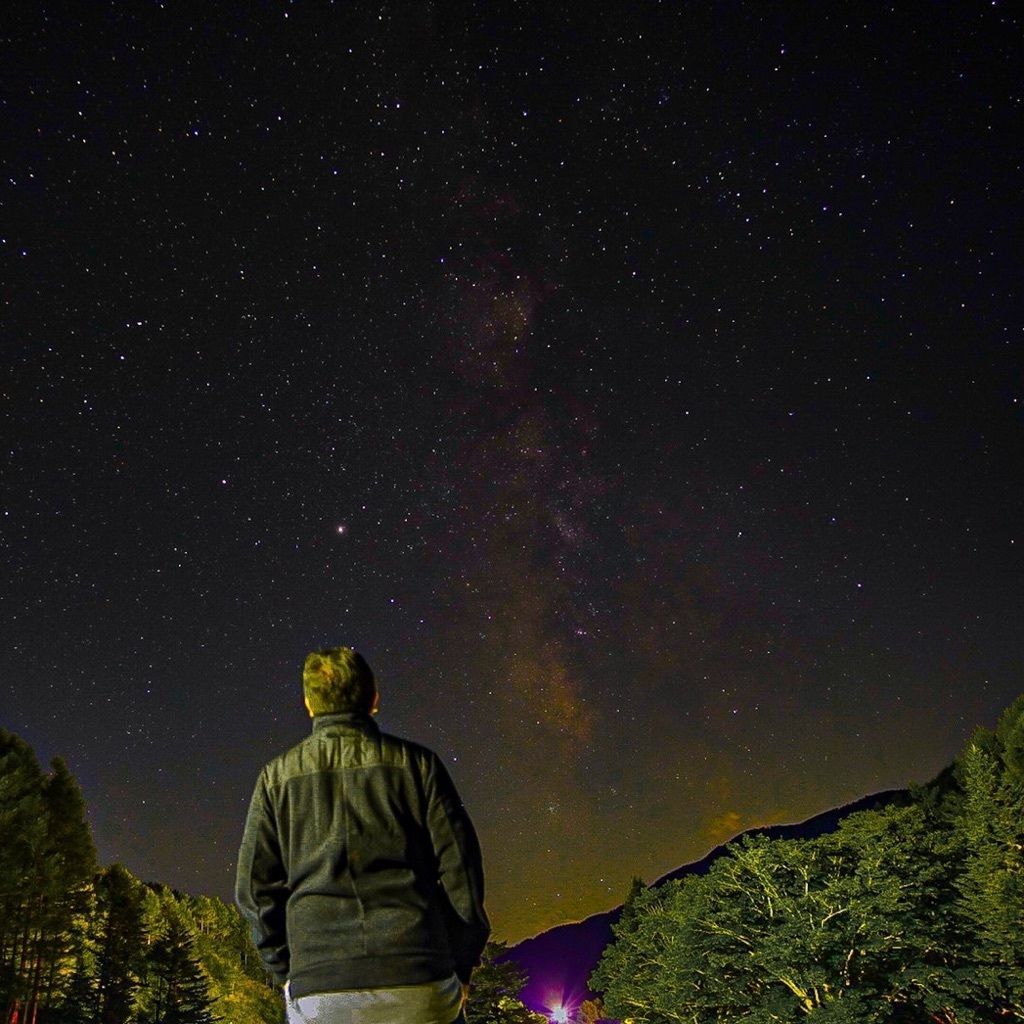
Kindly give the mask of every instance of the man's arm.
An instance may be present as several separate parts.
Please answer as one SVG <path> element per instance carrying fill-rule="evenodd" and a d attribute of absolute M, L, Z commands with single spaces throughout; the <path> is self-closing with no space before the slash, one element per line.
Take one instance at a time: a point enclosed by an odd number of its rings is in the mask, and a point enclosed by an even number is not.
<path fill-rule="evenodd" d="M 236 903 L 250 926 L 254 943 L 265 965 L 280 984 L 288 979 L 289 959 L 286 931 L 287 876 L 280 849 L 275 820 L 264 776 L 261 772 L 251 800 L 239 853 L 235 892 Z"/>
<path fill-rule="evenodd" d="M 449 940 L 458 976 L 467 985 L 473 969 L 480 961 L 480 956 L 490 933 L 490 925 L 483 905 L 484 885 L 481 853 L 476 833 L 447 771 L 437 756 L 431 754 L 427 768 L 426 791 L 428 800 L 427 822 L 439 868 L 439 879 L 454 913 L 449 915 Z"/>

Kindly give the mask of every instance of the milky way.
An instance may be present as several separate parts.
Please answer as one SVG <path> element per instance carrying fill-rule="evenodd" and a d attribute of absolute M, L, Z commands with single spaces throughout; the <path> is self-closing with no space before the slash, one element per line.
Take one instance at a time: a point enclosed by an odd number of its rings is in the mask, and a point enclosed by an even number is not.
<path fill-rule="evenodd" d="M 518 5 L 277 5 L 191 17 L 175 5 L 91 5 L 76 17 L 44 3 L 18 3 L 4 20 L 3 355 L 1 720 L 47 757 L 62 754 L 83 784 L 102 859 L 189 891 L 229 896 L 245 805 L 261 764 L 305 735 L 299 665 L 311 648 L 354 644 L 380 674 L 383 728 L 427 743 L 446 759 L 482 836 L 495 931 L 511 940 L 619 903 L 635 874 L 649 881 L 750 825 L 795 820 L 872 791 L 928 779 L 1022 690 L 1020 137 L 1023 90 L 1019 14 L 1005 3 L 897 10 L 787 4 L 619 5 L 584 15 Z"/>

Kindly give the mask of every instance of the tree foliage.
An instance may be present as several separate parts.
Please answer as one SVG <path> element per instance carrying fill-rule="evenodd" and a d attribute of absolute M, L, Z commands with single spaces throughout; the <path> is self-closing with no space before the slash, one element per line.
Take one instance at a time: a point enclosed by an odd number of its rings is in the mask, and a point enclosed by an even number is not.
<path fill-rule="evenodd" d="M 10 732 L 0 729 L 0 882 L 0 1002 L 8 1022 L 34 1024 L 65 996 L 74 977 L 77 944 L 75 924 L 89 908 L 91 878 L 95 868 L 95 851 L 85 817 L 82 795 L 63 761 L 55 759 L 45 775 L 29 745 Z"/>
<path fill-rule="evenodd" d="M 810 841 L 743 837 L 706 873 L 641 891 L 634 885 L 612 942 L 591 980 L 611 1015 L 647 1024 L 678 1022 L 880 1022 L 918 1021 L 939 1024 L 978 1024 L 1024 1019 L 1024 697 L 1005 713 L 994 733 L 979 730 L 942 783 L 943 793 L 918 790 L 911 804 L 847 816 L 836 831 Z"/>
<path fill-rule="evenodd" d="M 137 993 L 142 982 L 145 966 L 145 944 L 146 934 L 143 924 L 144 895 L 142 886 L 122 865 L 114 865 L 101 873 L 96 882 L 98 898 L 97 914 L 92 925 L 96 951 L 95 962 L 95 986 L 97 1001 L 96 1024 L 125 1024 L 132 1019 Z"/>
<path fill-rule="evenodd" d="M 29 745 L 13 734 L 0 729 L 0 1006 L 5 1014 L 0 1024 L 214 1024 L 280 1024 L 281 997 L 269 986 L 245 924 L 235 908 L 213 898 L 181 895 L 161 885 L 144 885 L 119 864 L 98 871 L 81 793 L 65 763 L 57 758 L 45 774 Z"/>
<path fill-rule="evenodd" d="M 209 981 L 195 954 L 194 938 L 178 917 L 168 921 L 165 931 L 154 940 L 147 954 L 147 981 L 148 1011 L 142 1018 L 146 1024 L 213 1024 L 218 1019 L 213 1015 Z"/>
<path fill-rule="evenodd" d="M 513 961 L 501 961 L 507 947 L 504 942 L 489 942 L 483 953 L 480 966 L 474 971 L 471 983 L 467 1015 L 473 1024 L 536 1024 L 546 1022 L 545 1018 L 530 1011 L 520 1000 L 519 996 L 527 981 L 526 975 L 520 966 Z"/>

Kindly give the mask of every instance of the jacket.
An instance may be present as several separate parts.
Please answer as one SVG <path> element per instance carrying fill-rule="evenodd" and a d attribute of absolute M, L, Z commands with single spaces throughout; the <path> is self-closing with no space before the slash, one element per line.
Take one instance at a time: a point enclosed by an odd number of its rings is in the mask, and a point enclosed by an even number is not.
<path fill-rule="evenodd" d="M 235 896 L 238 907 L 251 926 L 254 942 L 265 964 L 279 983 L 289 980 L 291 997 L 339 990 L 417 984 L 450 976 L 453 970 L 467 983 L 491 930 L 483 905 L 484 888 L 480 848 L 473 826 L 439 757 L 422 746 L 381 732 L 369 714 L 345 713 L 315 716 L 311 736 L 263 767 L 251 800 L 239 854 Z"/>

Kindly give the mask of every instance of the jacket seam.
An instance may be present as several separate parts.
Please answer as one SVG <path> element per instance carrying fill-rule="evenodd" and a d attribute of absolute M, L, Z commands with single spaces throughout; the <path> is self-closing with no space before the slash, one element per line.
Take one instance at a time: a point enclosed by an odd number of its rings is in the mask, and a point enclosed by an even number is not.
<path fill-rule="evenodd" d="M 360 765 L 344 766 L 335 768 L 327 767 L 314 769 L 289 775 L 279 781 L 268 781 L 264 784 L 268 790 L 277 789 L 293 780 L 323 774 L 333 774 L 342 773 L 347 771 L 380 769 L 402 771 L 408 771 L 413 774 L 410 769 L 403 765 L 371 764 L 373 765 Z"/>

